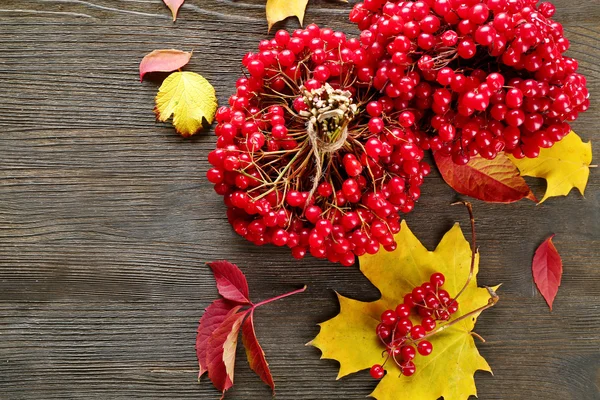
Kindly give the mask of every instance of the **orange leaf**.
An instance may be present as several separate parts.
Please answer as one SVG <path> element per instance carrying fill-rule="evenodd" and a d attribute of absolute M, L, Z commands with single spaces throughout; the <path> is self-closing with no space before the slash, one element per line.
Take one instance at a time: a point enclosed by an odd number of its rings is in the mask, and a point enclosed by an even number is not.
<path fill-rule="evenodd" d="M 142 60 L 139 67 L 140 77 L 140 81 L 142 81 L 145 74 L 152 72 L 171 72 L 180 69 L 188 63 L 193 53 L 174 49 L 161 49 L 159 50 L 155 50 L 145 56 Z"/>
<path fill-rule="evenodd" d="M 257 339 L 254 327 L 253 318 L 253 311 L 252 311 L 242 325 L 242 336 L 243 344 L 245 348 L 248 361 L 251 368 L 261 379 L 264 383 L 271 387 L 274 396 L 275 392 L 275 385 L 263 350 Z"/>
<path fill-rule="evenodd" d="M 441 175 L 448 185 L 458 192 L 486 202 L 511 203 L 524 198 L 537 201 L 524 179 L 520 175 L 515 165 L 508 159 L 504 153 L 499 153 L 495 159 L 488 160 L 478 156 L 474 157 L 465 165 L 455 164 L 449 156 L 445 156 L 436 151 L 434 158 Z"/>
<path fill-rule="evenodd" d="M 163 1 L 171 11 L 173 17 L 173 21 L 176 21 L 178 11 L 181 6 L 184 2 L 186 0 L 163 0 Z"/>
<path fill-rule="evenodd" d="M 553 234 L 540 245 L 536 251 L 533 259 L 532 270 L 535 284 L 549 306 L 552 311 L 552 305 L 561 283 L 562 271 L 562 261 L 560 255 L 552 242 Z"/>

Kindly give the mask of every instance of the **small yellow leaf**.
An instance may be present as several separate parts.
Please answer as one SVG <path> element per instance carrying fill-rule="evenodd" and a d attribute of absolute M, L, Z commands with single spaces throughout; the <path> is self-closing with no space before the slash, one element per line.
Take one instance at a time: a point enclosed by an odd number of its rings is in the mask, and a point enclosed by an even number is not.
<path fill-rule="evenodd" d="M 567 136 L 550 148 L 544 148 L 540 150 L 539 157 L 518 159 L 508 156 L 518 168 L 521 175 L 544 178 L 547 182 L 546 192 L 540 203 L 550 197 L 559 196 L 566 196 L 575 186 L 583 196 L 589 175 L 589 167 L 592 161 L 592 151 L 591 142 L 583 143 L 581 139 L 575 132 L 571 131 Z"/>
<path fill-rule="evenodd" d="M 414 235 L 403 220 L 400 232 L 395 235 L 397 249 L 392 252 L 380 252 L 375 255 L 367 255 L 359 257 L 361 271 L 381 291 L 381 298 L 373 302 L 361 302 L 338 295 L 341 312 L 335 317 L 321 324 L 320 332 L 310 344 L 320 349 L 324 358 L 337 360 L 340 364 L 338 378 L 383 363 L 385 359 L 384 348 L 375 332 L 381 313 L 387 309 L 394 309 L 412 289 L 428 281 L 432 272 L 442 272 L 447 279 L 443 287 L 454 298 L 467 280 L 470 270 L 471 250 L 458 224 L 445 234 L 435 251 L 428 251 Z M 433 353 L 428 356 L 417 355 L 414 361 L 416 368 L 415 374 L 409 377 L 403 376 L 395 363 L 391 359 L 385 364 L 386 374 L 370 395 L 380 400 L 436 400 L 442 397 L 446 400 L 465 400 L 477 393 L 473 376 L 476 370 L 492 371 L 477 349 L 471 333 L 479 313 L 475 313 L 429 338 L 433 346 Z M 458 300 L 459 308 L 452 320 L 488 304 L 491 295 L 486 289 L 477 287 L 475 275 Z M 475 262 L 474 276 L 478 270 L 478 255 Z"/>
<path fill-rule="evenodd" d="M 213 121 L 217 106 L 217 101 L 214 88 L 207 80 L 197 73 L 187 72 L 175 72 L 168 76 L 162 84 L 156 97 L 156 104 L 155 111 L 158 121 L 165 122 L 173 115 L 173 124 L 178 133 L 185 137 L 191 136 L 202 128 L 204 118 L 210 125 Z"/>
<path fill-rule="evenodd" d="M 304 15 L 308 0 L 267 0 L 266 7 L 266 15 L 269 31 L 274 24 L 287 18 L 293 16 L 298 17 L 301 26 L 303 22 Z"/>

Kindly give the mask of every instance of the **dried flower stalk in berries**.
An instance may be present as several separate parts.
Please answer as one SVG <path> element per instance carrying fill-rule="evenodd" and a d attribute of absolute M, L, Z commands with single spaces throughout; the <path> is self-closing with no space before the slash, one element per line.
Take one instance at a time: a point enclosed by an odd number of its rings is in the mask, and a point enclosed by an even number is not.
<path fill-rule="evenodd" d="M 537 0 L 440 0 L 402 1 L 366 0 L 354 6 L 349 18 L 362 30 L 360 40 L 369 55 L 377 59 L 376 69 L 372 70 L 374 87 L 383 93 L 383 99 L 400 103 L 416 116 L 420 134 L 420 147 L 450 155 L 456 164 L 465 164 L 476 154 L 491 160 L 503 149 L 517 158 L 538 157 L 540 149 L 550 147 L 570 132 L 569 122 L 574 120 L 589 107 L 586 79 L 577 72 L 578 61 L 564 55 L 570 43 L 564 36 L 562 25 L 552 19 L 555 8 L 549 1 L 536 5 Z"/>
<path fill-rule="evenodd" d="M 247 53 L 243 60 L 244 76 L 237 81 L 235 94 L 230 97 L 229 106 L 217 110 L 217 148 L 210 153 L 209 160 L 213 167 L 206 175 L 228 206 L 228 219 L 237 233 L 258 245 L 270 243 L 290 248 L 294 257 L 301 258 L 309 251 L 313 256 L 352 266 L 356 255 L 376 253 L 382 245 L 387 251 L 396 248 L 393 236 L 400 228 L 399 212 L 410 212 L 420 195 L 420 186 L 431 167 L 422 161 L 423 151 L 418 145 L 414 129 L 415 115 L 387 99 L 375 100 L 371 84 L 375 60 L 362 48 L 358 39 L 347 39 L 343 33 L 312 25 L 291 34 L 283 30 L 276 32 L 274 39 L 260 41 L 258 53 Z"/>

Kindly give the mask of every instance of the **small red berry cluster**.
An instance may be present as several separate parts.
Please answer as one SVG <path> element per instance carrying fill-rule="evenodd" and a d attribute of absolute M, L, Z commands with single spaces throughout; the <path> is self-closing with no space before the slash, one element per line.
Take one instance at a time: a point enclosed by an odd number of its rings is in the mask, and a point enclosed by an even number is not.
<path fill-rule="evenodd" d="M 216 115 L 217 148 L 209 154 L 210 169 L 206 175 L 217 193 L 223 196 L 228 209 L 228 218 L 236 232 L 257 245 L 270 244 L 290 247 L 294 258 L 303 258 L 306 253 L 348 266 L 354 263 L 355 255 L 374 254 L 383 246 L 388 252 L 396 248 L 393 235 L 400 230 L 400 212 L 410 212 L 418 198 L 423 178 L 430 173 L 430 166 L 423 161 L 424 151 L 419 147 L 413 130 L 414 114 L 384 99 L 370 103 L 374 94 L 369 82 L 361 81 L 357 65 L 366 55 L 358 38 L 347 39 L 343 33 L 312 24 L 291 34 L 279 30 L 273 39 L 260 41 L 258 52 L 247 53 L 242 62 L 248 74 L 236 81 L 236 93 L 229 98 L 229 106 L 219 108 Z"/>
<path fill-rule="evenodd" d="M 540 148 L 549 148 L 571 131 L 568 121 L 573 121 L 590 107 L 585 77 L 577 73 L 578 61 L 564 55 L 570 42 L 565 38 L 562 25 L 552 19 L 556 7 L 547 1 L 536 5 L 537 0 L 431 0 L 409 1 L 366 0 L 356 4 L 349 18 L 361 28 L 360 40 L 369 59 L 360 64 L 362 80 L 372 79 L 375 88 L 385 94 L 380 100 L 393 101 L 403 109 L 412 110 L 421 134 L 420 146 L 452 156 L 454 163 L 465 164 L 476 154 L 490 160 L 503 150 L 518 158 L 539 156 Z"/>
<path fill-rule="evenodd" d="M 399 304 L 394 310 L 385 310 L 381 316 L 381 322 L 376 329 L 376 334 L 386 348 L 387 357 L 386 362 L 391 358 L 399 367 L 403 375 L 408 376 L 414 374 L 416 367 L 413 361 L 417 352 L 423 356 L 427 356 L 432 353 L 433 349 L 431 342 L 427 340 L 434 332 L 438 321 L 448 321 L 451 315 L 458 311 L 458 303 L 456 299 L 452 299 L 447 291 L 441 288 L 445 282 L 445 276 L 439 272 L 431 275 L 430 280 L 415 288 L 409 293 L 405 295 L 403 303 Z M 381 379 L 384 375 L 383 365 L 374 364 L 369 372 L 374 379 Z M 412 324 L 411 317 L 420 318 L 420 324 Z"/>

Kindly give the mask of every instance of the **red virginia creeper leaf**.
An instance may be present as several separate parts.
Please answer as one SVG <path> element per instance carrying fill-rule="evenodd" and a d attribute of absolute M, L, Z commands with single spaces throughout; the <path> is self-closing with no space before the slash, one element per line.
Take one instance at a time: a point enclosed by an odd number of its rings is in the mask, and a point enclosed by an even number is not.
<path fill-rule="evenodd" d="M 233 386 L 234 376 L 235 356 L 240 326 L 248 311 L 238 313 L 239 306 L 231 310 L 223 321 L 210 337 L 208 342 L 207 357 L 208 375 L 214 386 L 223 393 Z"/>
<path fill-rule="evenodd" d="M 557 250 L 552 242 L 553 234 L 538 247 L 534 255 L 532 266 L 532 270 L 535 284 L 549 306 L 552 311 L 552 305 L 561 283 L 562 269 L 562 260 Z"/>
<path fill-rule="evenodd" d="M 274 396 L 275 392 L 275 385 L 267 362 L 265 356 L 265 354 L 257 339 L 255 332 L 253 320 L 253 311 L 252 311 L 242 325 L 242 336 L 243 344 L 245 348 L 248 361 L 251 368 L 261 379 L 266 384 L 271 387 Z"/>
<path fill-rule="evenodd" d="M 453 162 L 450 156 L 445 156 L 436 151 L 434 158 L 441 175 L 448 185 L 458 192 L 487 202 L 509 203 L 517 201 L 523 198 L 527 198 L 533 201 L 537 200 L 513 163 L 503 153 L 499 153 L 495 159 L 488 160 L 478 156 L 474 157 L 465 165 L 458 165 Z"/>
<path fill-rule="evenodd" d="M 171 72 L 180 69 L 188 63 L 193 53 L 174 49 L 159 49 L 151 52 L 145 56 L 140 63 L 139 67 L 140 77 L 140 81 L 142 81 L 145 74 L 152 72 Z"/>
<path fill-rule="evenodd" d="M 200 378 L 203 373 L 207 371 L 207 354 L 208 342 L 212 334 L 223 322 L 230 311 L 234 308 L 234 304 L 230 303 L 223 299 L 218 299 L 209 305 L 200 319 L 197 331 L 196 346 L 196 351 L 199 364 L 199 373 L 198 378 Z M 236 306 L 235 309 L 239 310 L 240 306 Z"/>
<path fill-rule="evenodd" d="M 226 261 L 215 261 L 208 264 L 212 270 L 217 284 L 217 288 L 219 292 L 225 299 L 241 304 L 250 304 L 248 284 L 244 275 L 236 265 Z"/>
<path fill-rule="evenodd" d="M 182 4 L 183 4 L 185 0 L 163 0 L 163 1 L 167 7 L 171 10 L 173 18 L 173 21 L 176 21 L 178 11 Z"/>

